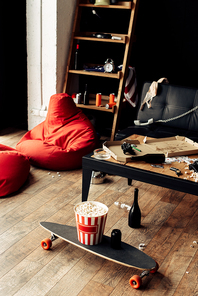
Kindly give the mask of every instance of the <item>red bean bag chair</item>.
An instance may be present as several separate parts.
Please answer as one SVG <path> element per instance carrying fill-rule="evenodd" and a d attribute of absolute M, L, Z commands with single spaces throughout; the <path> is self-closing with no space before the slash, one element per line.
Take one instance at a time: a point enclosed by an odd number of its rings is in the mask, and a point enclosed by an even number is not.
<path fill-rule="evenodd" d="M 16 149 L 28 157 L 31 164 L 43 168 L 53 170 L 67 170 L 79 168 L 82 164 L 82 157 L 87 154 L 93 151 L 97 145 L 97 135 L 90 121 L 76 105 L 73 100 L 68 94 L 62 93 L 51 96 L 46 120 L 41 123 L 25 134 L 16 146 Z"/>
<path fill-rule="evenodd" d="M 27 178 L 29 174 L 30 166 L 29 160 L 23 155 L 21 153 L 10 147 L 0 144 L 0 197 L 5 196 L 10 194 L 16 191 L 23 185 Z"/>

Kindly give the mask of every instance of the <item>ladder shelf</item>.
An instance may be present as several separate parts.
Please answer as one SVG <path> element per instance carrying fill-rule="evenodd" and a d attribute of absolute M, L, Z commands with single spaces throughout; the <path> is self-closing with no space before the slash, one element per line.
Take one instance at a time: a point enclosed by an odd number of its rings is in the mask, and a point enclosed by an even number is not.
<path fill-rule="evenodd" d="M 125 84 L 128 73 L 128 69 L 132 45 L 135 40 L 135 25 L 137 14 L 139 0 L 127 1 L 121 1 L 113 5 L 96 5 L 92 4 L 87 0 L 77 0 L 72 33 L 66 69 L 63 91 L 71 95 L 74 93 L 83 92 L 82 88 L 83 82 L 90 79 L 90 85 L 92 89 L 89 101 L 89 105 L 77 104 L 79 108 L 106 112 L 113 114 L 113 118 L 111 136 L 111 140 L 113 140 L 118 129 L 120 116 L 123 102 Z M 119 13 L 121 10 L 123 14 L 127 13 L 125 22 L 129 22 L 125 31 L 127 32 L 118 32 L 119 30 L 114 33 L 112 29 L 114 25 L 111 24 L 111 30 L 109 34 L 107 28 L 102 33 L 94 30 L 94 26 L 88 30 L 84 30 L 81 28 L 83 15 L 85 14 L 84 18 L 90 20 L 86 17 L 86 13 L 93 13 L 93 10 L 96 11 L 108 13 L 110 10 L 111 18 L 113 12 Z M 116 68 L 116 70 L 109 73 L 97 71 L 93 68 L 91 70 L 88 68 L 84 70 L 82 66 L 76 70 L 74 66 L 75 55 L 76 47 L 78 42 L 83 49 L 82 51 L 83 55 L 81 57 L 86 66 L 88 65 L 101 66 L 101 59 L 106 53 L 106 58 L 111 58 L 109 51 L 118 60 L 122 62 L 115 66 L 122 65 L 122 70 Z M 116 103 L 112 109 L 105 109 L 105 102 L 108 103 L 108 94 L 113 92 L 115 93 Z M 96 107 L 96 95 L 98 92 L 99 86 L 104 89 L 105 93 L 102 92 L 102 102 L 100 107 Z M 105 37 L 94 37 L 96 33 L 101 34 Z M 112 85 L 116 84 L 112 92 Z M 115 26 L 119 25 L 116 19 Z M 111 36 L 106 38 L 107 33 Z M 122 19 L 118 21 L 122 24 Z M 115 35 L 115 39 L 111 38 Z M 95 87 L 95 94 L 93 90 Z"/>

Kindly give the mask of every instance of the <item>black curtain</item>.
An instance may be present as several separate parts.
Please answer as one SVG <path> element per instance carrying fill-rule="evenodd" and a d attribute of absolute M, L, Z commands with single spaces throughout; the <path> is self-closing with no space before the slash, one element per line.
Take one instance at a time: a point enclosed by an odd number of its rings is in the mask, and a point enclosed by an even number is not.
<path fill-rule="evenodd" d="M 141 88 L 143 82 L 147 80 L 150 81 L 157 80 L 162 77 L 167 77 L 170 83 L 192 87 L 198 87 L 198 83 L 197 79 L 198 75 L 198 19 L 197 15 L 198 9 L 198 1 L 194 0 L 155 0 L 151 1 L 145 0 L 140 0 L 139 8 L 136 27 L 136 31 L 137 41 L 132 51 L 131 62 L 136 68 L 138 77 L 139 87 Z"/>
<path fill-rule="evenodd" d="M 27 65 L 26 42 L 26 0 L 22 0 L 20 1 L 1 1 L 0 8 L 0 129 L 8 127 L 12 127 L 27 128 Z"/>

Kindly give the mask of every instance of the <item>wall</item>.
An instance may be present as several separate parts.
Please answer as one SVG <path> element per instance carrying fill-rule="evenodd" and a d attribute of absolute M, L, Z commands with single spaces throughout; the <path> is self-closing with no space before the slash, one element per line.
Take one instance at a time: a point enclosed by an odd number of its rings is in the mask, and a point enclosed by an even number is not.
<path fill-rule="evenodd" d="M 65 69 L 71 34 L 74 11 L 76 1 L 70 0 L 27 0 L 27 50 L 28 54 L 27 58 L 28 74 L 28 128 L 29 130 L 44 120 L 46 115 L 50 97 L 53 94 L 62 92 Z"/>

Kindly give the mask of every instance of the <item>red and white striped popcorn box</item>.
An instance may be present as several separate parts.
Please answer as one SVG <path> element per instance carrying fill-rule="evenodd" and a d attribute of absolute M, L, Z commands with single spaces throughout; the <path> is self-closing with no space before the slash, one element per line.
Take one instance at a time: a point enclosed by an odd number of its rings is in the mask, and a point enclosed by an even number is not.
<path fill-rule="evenodd" d="M 82 244 L 89 245 L 95 245 L 101 242 L 102 240 L 103 235 L 107 216 L 108 211 L 108 207 L 107 206 L 103 204 L 98 202 L 92 201 L 91 203 L 101 208 L 102 207 L 103 208 L 105 213 L 97 216 L 93 216 L 89 217 L 88 215 L 84 214 L 79 214 L 76 210 L 76 208 L 80 205 L 81 205 L 87 202 L 85 202 L 77 204 L 74 209 L 75 213 L 77 230 L 78 239 Z"/>

